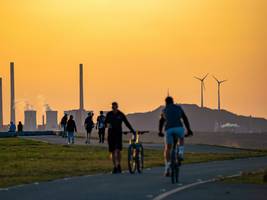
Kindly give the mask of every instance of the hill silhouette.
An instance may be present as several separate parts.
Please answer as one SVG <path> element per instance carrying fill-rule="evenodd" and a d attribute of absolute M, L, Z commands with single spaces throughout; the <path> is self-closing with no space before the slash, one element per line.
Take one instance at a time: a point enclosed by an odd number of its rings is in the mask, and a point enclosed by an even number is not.
<path fill-rule="evenodd" d="M 238 115 L 228 111 L 224 110 L 219 111 L 214 109 L 206 108 L 202 108 L 194 104 L 181 104 L 187 115 L 190 121 L 193 130 L 200 132 L 235 132 L 239 133 L 262 132 L 267 132 L 267 120 L 263 118 L 258 118 L 247 116 Z M 149 112 L 128 114 L 128 117 L 132 124 L 140 130 L 144 130 L 157 131 L 158 129 L 158 125 L 159 117 L 162 111 L 163 107 L 162 105 L 154 110 Z M 225 125 L 226 128 L 221 128 L 222 125 Z"/>

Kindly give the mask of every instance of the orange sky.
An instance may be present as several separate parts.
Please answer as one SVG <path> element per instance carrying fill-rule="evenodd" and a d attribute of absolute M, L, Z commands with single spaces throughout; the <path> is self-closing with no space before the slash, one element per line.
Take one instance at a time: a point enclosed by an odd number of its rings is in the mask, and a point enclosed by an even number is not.
<path fill-rule="evenodd" d="M 23 102 L 27 101 L 38 110 L 38 121 L 41 121 L 42 105 L 46 101 L 52 108 L 61 111 L 78 107 L 78 64 L 83 62 L 85 69 L 85 107 L 97 111 L 101 109 L 107 110 L 113 100 L 117 100 L 125 112 L 145 111 L 153 109 L 162 103 L 168 87 L 178 102 L 199 104 L 199 83 L 191 77 L 195 75 L 201 76 L 208 72 L 217 76 L 222 79 L 230 79 L 222 88 L 222 107 L 236 113 L 263 117 L 267 118 L 266 68 L 267 60 L 267 0 L 261 0 L 150 0 L 137 0 L 133 1 L 121 0 L 49 0 L 42 1 L 29 0 L 8 0 L 0 2 L 0 76 L 3 77 L 4 117 L 5 124 L 9 121 L 9 61 L 15 61 L 17 110 L 17 120 L 23 120 Z M 213 108 L 217 107 L 216 84 L 210 76 L 206 84 L 205 105 Z"/>

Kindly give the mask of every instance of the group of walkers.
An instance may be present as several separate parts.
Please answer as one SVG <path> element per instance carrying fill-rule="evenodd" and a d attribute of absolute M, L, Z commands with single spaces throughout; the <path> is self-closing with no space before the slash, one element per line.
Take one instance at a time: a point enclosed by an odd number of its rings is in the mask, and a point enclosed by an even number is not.
<path fill-rule="evenodd" d="M 97 131 L 98 129 L 99 139 L 99 143 L 100 143 L 104 144 L 105 140 L 106 118 L 103 111 L 100 111 L 100 114 L 97 119 L 97 123 L 95 124 L 93 120 L 94 114 L 93 112 L 89 112 L 87 117 L 84 122 L 84 126 L 86 133 L 86 139 L 85 143 L 88 144 L 90 144 L 91 140 L 91 135 L 94 128 L 96 128 Z M 60 122 L 63 131 L 62 132 L 62 136 L 63 138 L 67 138 L 68 144 L 74 144 L 74 135 L 77 130 L 76 121 L 75 123 L 73 115 L 70 115 L 69 119 L 67 114 L 65 114 L 61 120 L 61 124 Z"/>
<path fill-rule="evenodd" d="M 131 132 L 136 140 L 136 132 L 131 125 L 127 119 L 124 113 L 119 110 L 118 102 L 112 102 L 112 109 L 105 117 L 102 110 L 97 118 L 97 122 L 95 127 L 93 120 L 94 113 L 89 113 L 84 123 L 84 126 L 86 130 L 86 144 L 89 144 L 92 131 L 94 128 L 98 129 L 99 137 L 99 143 L 104 143 L 105 135 L 105 130 L 108 129 L 108 147 L 112 160 L 113 165 L 113 169 L 112 174 L 122 173 L 121 164 L 121 153 L 123 146 L 123 142 L 122 138 L 123 134 L 122 124 L 124 123 Z M 184 160 L 184 137 L 193 135 L 188 119 L 182 107 L 174 103 L 173 97 L 168 96 L 165 100 L 166 105 L 162 112 L 162 114 L 159 123 L 159 137 L 165 137 L 165 148 L 164 152 L 165 160 L 165 176 L 170 176 L 170 151 L 174 143 L 174 136 L 179 138 L 179 143 L 180 143 L 178 151 L 179 159 Z M 78 132 L 77 131 L 76 125 L 72 115 L 68 118 L 66 114 L 62 119 L 61 124 L 64 133 L 63 136 L 65 137 L 67 132 L 68 144 L 74 143 L 74 132 Z M 162 132 L 165 125 L 165 134 Z M 185 133 L 184 125 L 187 130 L 186 135 Z"/>
<path fill-rule="evenodd" d="M 84 127 L 86 131 L 86 139 L 85 143 L 90 145 L 91 135 L 94 128 L 98 131 L 99 139 L 99 143 L 105 143 L 105 136 L 106 128 L 108 131 L 108 147 L 112 160 L 113 165 L 113 169 L 112 173 L 116 174 L 122 172 L 121 165 L 121 153 L 123 146 L 123 142 L 122 138 L 123 134 L 122 124 L 124 123 L 128 129 L 132 132 L 135 140 L 136 136 L 136 132 L 131 125 L 127 119 L 124 113 L 119 110 L 119 106 L 117 102 L 112 102 L 112 110 L 105 116 L 103 111 L 100 111 L 96 124 L 93 122 L 94 112 L 89 112 L 87 117 L 84 122 Z M 171 163 L 170 154 L 171 149 L 174 144 L 174 136 L 179 139 L 179 147 L 178 152 L 179 159 L 184 160 L 184 137 L 193 135 L 190 125 L 189 121 L 182 107 L 174 103 L 173 97 L 168 96 L 165 100 L 166 105 L 162 112 L 161 117 L 159 123 L 159 137 L 165 137 L 165 148 L 164 152 L 165 160 L 165 176 L 170 176 L 170 167 Z M 75 140 L 75 134 L 77 131 L 77 127 L 73 115 L 67 116 L 69 115 L 65 114 L 61 121 L 62 133 L 62 137 L 67 138 L 68 144 L 74 144 Z M 23 131 L 23 126 L 20 121 L 17 127 L 12 121 L 9 127 L 9 132 L 16 133 L 16 130 L 18 133 Z M 188 132 L 185 134 L 184 125 Z M 165 134 L 162 132 L 165 125 Z"/>

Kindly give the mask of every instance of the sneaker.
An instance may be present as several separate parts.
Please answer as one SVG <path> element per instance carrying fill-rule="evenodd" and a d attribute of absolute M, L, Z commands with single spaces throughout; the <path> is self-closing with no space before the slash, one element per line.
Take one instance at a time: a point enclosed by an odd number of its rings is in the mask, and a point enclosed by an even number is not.
<path fill-rule="evenodd" d="M 170 177 L 171 176 L 170 172 L 170 168 L 169 168 L 165 170 L 164 176 L 166 177 Z"/>
<path fill-rule="evenodd" d="M 113 174 L 117 174 L 118 173 L 118 169 L 115 167 L 114 166 L 112 173 Z"/>
<path fill-rule="evenodd" d="M 184 161 L 184 155 L 183 154 L 179 154 L 178 156 L 178 160 L 181 162 L 182 161 Z"/>
<path fill-rule="evenodd" d="M 166 177 L 170 177 L 171 175 L 169 171 L 168 171 L 164 173 L 165 178 Z"/>
<path fill-rule="evenodd" d="M 120 164 L 117 168 L 117 173 L 122 173 L 122 170 Z"/>

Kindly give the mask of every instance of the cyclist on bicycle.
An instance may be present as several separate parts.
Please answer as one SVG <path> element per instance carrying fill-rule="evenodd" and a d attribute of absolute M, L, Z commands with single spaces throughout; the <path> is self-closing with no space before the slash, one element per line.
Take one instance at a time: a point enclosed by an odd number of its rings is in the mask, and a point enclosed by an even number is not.
<path fill-rule="evenodd" d="M 181 106 L 174 104 L 174 101 L 172 97 L 168 96 L 165 101 L 166 102 L 166 106 L 163 110 L 159 124 L 159 136 L 164 138 L 164 134 L 162 133 L 164 125 L 165 125 L 165 129 L 166 133 L 165 138 L 165 150 L 164 154 L 165 158 L 165 176 L 170 176 L 170 164 L 171 166 L 170 158 L 170 154 L 172 147 L 173 144 L 174 146 L 173 136 L 175 136 L 179 138 L 179 143 L 180 143 L 178 155 L 179 155 L 179 159 L 183 160 L 184 148 L 184 139 L 185 133 L 184 135 L 185 129 L 183 128 L 183 122 L 185 126 L 187 130 L 187 135 L 185 136 L 189 136 L 193 135 L 193 133 L 190 127 L 190 124 L 186 115 Z M 183 120 L 182 124 L 181 118 Z"/>
<path fill-rule="evenodd" d="M 122 122 L 126 123 L 125 124 L 130 130 L 133 134 L 136 134 L 134 130 L 129 122 L 126 117 L 125 114 L 118 110 L 118 103 L 113 101 L 112 106 L 112 111 L 108 112 L 106 118 L 105 124 L 108 129 L 108 139 L 109 151 L 111 154 L 113 165 L 114 167 L 112 172 L 113 174 L 120 173 L 122 172 L 121 167 L 121 153 L 123 145 L 122 137 L 123 133 L 122 128 Z"/>

